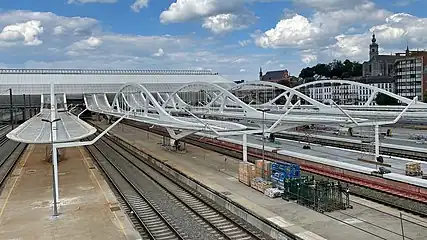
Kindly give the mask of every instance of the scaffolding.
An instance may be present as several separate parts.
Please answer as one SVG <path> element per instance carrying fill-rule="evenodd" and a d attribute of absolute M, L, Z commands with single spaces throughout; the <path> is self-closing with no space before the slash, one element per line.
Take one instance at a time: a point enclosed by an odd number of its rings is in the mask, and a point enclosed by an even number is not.
<path fill-rule="evenodd" d="M 349 208 L 351 208 L 349 198 L 349 191 L 345 189 L 337 182 L 323 180 L 317 181 L 312 177 L 303 176 L 305 177 L 293 179 L 286 179 L 284 182 L 284 191 L 282 198 L 288 201 L 295 200 L 299 204 L 313 209 L 320 212 L 329 212 L 337 210 L 343 210 Z"/>

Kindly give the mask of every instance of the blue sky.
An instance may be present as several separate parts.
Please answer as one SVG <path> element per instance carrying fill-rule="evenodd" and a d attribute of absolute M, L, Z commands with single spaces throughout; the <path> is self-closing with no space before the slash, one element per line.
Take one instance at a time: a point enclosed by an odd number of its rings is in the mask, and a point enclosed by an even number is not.
<path fill-rule="evenodd" d="M 3 1 L 0 7 L 0 67 L 71 68 L 177 69 L 211 69 L 233 80 L 240 79 L 252 80 L 257 78 L 260 65 L 266 70 L 289 69 L 292 75 L 298 75 L 301 68 L 321 62 L 327 62 L 335 59 L 361 61 L 367 60 L 369 44 L 372 32 L 376 33 L 380 49 L 385 54 L 400 51 L 409 44 L 410 48 L 427 49 L 427 20 L 426 16 L 427 1 L 418 0 L 230 0 L 27 0 Z"/>

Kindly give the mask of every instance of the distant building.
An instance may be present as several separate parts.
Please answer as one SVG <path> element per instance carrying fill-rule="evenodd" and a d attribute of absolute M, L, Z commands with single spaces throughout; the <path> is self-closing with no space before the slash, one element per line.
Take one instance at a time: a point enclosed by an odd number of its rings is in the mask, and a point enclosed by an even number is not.
<path fill-rule="evenodd" d="M 319 84 L 308 86 L 305 90 L 305 94 L 314 99 L 320 102 L 327 103 L 332 100 L 338 104 L 357 105 L 362 105 L 368 100 L 371 95 L 372 91 L 368 89 L 353 85 L 341 84 L 335 84 L 329 83 L 327 84 Z M 357 79 L 353 79 L 353 81 L 363 83 L 371 86 L 380 88 L 386 90 L 390 92 L 395 92 L 395 83 L 393 78 L 388 76 L 378 76 L 374 77 L 362 77 Z M 324 80 L 323 78 L 318 80 Z"/>
<path fill-rule="evenodd" d="M 379 55 L 379 46 L 376 39 L 375 34 L 373 34 L 371 43 L 369 46 L 369 61 L 363 63 L 363 77 L 378 77 L 382 76 L 393 77 L 395 80 L 395 94 L 412 99 L 413 97 L 417 96 L 419 100 L 427 102 L 427 51 L 410 51 L 408 45 L 405 53 L 397 53 L 394 55 Z M 380 84 L 388 84 L 386 81 Z"/>
<path fill-rule="evenodd" d="M 417 96 L 420 101 L 427 101 L 427 51 L 410 51 L 408 47 L 405 53 L 396 53 L 400 58 L 396 60 L 394 66 L 395 70 L 396 88 L 396 92 L 398 95 L 406 97 L 411 99 Z"/>
<path fill-rule="evenodd" d="M 369 61 L 363 62 L 363 72 L 362 74 L 364 77 L 369 76 L 393 76 L 395 72 L 394 71 L 394 62 L 401 57 L 394 55 L 379 55 L 379 46 L 376 39 L 375 34 L 373 34 L 371 43 L 369 46 Z"/>
<path fill-rule="evenodd" d="M 269 71 L 263 75 L 262 68 L 260 68 L 259 76 L 259 80 L 261 81 L 265 81 L 270 82 L 279 83 L 286 86 L 293 86 L 292 79 L 292 78 L 287 70 Z"/>

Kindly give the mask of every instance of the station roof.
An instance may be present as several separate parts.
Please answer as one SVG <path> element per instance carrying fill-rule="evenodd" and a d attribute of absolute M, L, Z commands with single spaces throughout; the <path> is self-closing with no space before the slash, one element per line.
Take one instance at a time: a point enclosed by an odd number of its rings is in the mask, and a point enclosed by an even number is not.
<path fill-rule="evenodd" d="M 41 113 L 28 120 L 7 134 L 8 138 L 15 141 L 33 144 L 46 144 L 51 142 L 51 136 L 50 123 L 42 121 L 42 119 L 50 119 L 50 110 L 44 108 Z M 77 141 L 81 139 L 89 136 L 95 133 L 96 129 L 87 123 L 68 112 L 58 112 L 56 116 L 61 120 L 56 122 L 57 130 L 56 129 L 57 134 L 56 143 Z"/>
<path fill-rule="evenodd" d="M 12 88 L 14 95 L 29 94 L 50 94 L 50 83 L 55 84 L 55 92 L 70 94 L 99 93 L 116 93 L 120 87 L 127 83 L 139 83 L 144 85 L 149 91 L 156 92 L 171 92 L 181 86 L 182 84 L 194 82 L 205 82 L 214 83 L 227 87 L 236 83 L 213 72 L 205 70 L 102 70 L 80 69 L 0 69 L 0 95 L 6 95 L 8 89 Z"/>

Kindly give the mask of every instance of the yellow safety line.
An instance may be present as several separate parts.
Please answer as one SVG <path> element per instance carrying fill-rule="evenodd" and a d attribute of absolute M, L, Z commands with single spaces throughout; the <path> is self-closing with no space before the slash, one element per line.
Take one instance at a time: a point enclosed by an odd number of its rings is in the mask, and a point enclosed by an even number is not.
<path fill-rule="evenodd" d="M 107 203 L 109 203 L 107 196 L 105 192 L 102 188 L 100 183 L 97 178 L 93 170 L 89 169 L 89 171 L 90 171 L 93 176 L 93 177 L 98 185 L 101 191 L 104 196 Z M 127 235 L 123 225 L 116 213 L 113 210 L 112 212 L 117 220 L 121 229 L 121 230 L 125 236 L 126 239 L 129 239 Z M 82 156 L 83 161 L 85 162 L 88 167 L 89 168 L 90 166 L 87 160 L 86 160 L 87 158 L 82 151 L 82 148 L 80 147 L 78 147 L 80 152 Z"/>
<path fill-rule="evenodd" d="M 21 178 L 21 174 L 28 159 L 32 152 L 34 148 L 34 145 L 31 145 L 30 149 L 27 151 L 24 162 L 21 166 L 20 172 L 19 173 L 17 177 L 16 177 L 14 182 L 8 194 L 2 207 L 0 211 L 0 222 L 1 224 L 2 216 L 7 205 L 10 197 L 16 185 L 18 180 Z"/>

